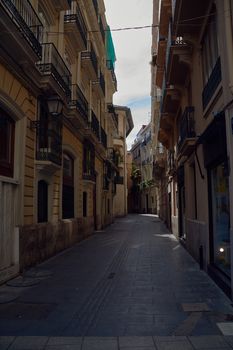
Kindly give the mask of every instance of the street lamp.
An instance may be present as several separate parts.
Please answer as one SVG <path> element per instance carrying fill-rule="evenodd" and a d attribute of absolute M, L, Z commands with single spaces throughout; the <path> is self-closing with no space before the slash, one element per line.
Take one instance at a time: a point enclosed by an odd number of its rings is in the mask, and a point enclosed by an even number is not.
<path fill-rule="evenodd" d="M 50 95 L 52 96 L 48 97 L 47 102 L 49 113 L 54 116 L 57 116 L 61 114 L 62 113 L 63 103 L 63 102 L 58 95 Z"/>

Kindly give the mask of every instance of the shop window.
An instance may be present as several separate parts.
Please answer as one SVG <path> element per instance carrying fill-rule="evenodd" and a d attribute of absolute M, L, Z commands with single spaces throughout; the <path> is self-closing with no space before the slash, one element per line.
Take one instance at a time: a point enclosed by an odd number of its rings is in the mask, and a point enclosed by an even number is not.
<path fill-rule="evenodd" d="M 42 180 L 41 179 L 38 183 L 38 197 L 37 195 L 38 201 L 38 221 L 39 223 L 48 221 L 48 185 L 46 181 Z"/>
<path fill-rule="evenodd" d="M 227 275 L 230 277 L 231 254 L 230 247 L 230 224 L 229 201 L 229 186 L 227 173 L 228 171 L 227 167 L 226 162 L 222 162 L 215 167 L 210 170 L 211 194 L 212 227 L 212 261 L 216 267 L 217 267 Z"/>
<path fill-rule="evenodd" d="M 69 154 L 65 153 L 63 155 L 63 181 L 62 202 L 62 215 L 63 219 L 73 218 L 74 216 L 74 160 Z"/>
<path fill-rule="evenodd" d="M 11 177 L 13 177 L 14 169 L 14 146 L 15 126 L 15 121 L 5 112 L 1 109 L 0 110 L 0 175 Z"/>

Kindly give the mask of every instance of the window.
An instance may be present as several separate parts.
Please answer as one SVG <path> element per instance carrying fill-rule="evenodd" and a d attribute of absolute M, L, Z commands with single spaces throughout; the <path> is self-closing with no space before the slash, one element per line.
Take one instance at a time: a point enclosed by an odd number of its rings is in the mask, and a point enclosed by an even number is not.
<path fill-rule="evenodd" d="M 38 222 L 47 222 L 48 220 L 48 185 L 44 180 L 40 180 L 38 183 Z"/>
<path fill-rule="evenodd" d="M 83 217 L 87 217 L 87 192 L 83 192 Z"/>
<path fill-rule="evenodd" d="M 215 15 L 216 11 L 215 7 L 213 7 L 209 21 L 208 25 L 207 26 L 205 34 L 202 41 L 202 55 L 203 77 L 203 81 L 204 85 L 206 84 L 212 72 L 217 61 L 219 55 L 217 37 L 216 13 Z"/>
<path fill-rule="evenodd" d="M 1 109 L 0 110 L 0 175 L 11 177 L 13 177 L 14 167 L 14 146 L 15 126 L 15 121 L 9 116 Z"/>
<path fill-rule="evenodd" d="M 63 155 L 63 182 L 62 203 L 62 217 L 65 219 L 74 217 L 74 160 L 69 154 L 65 153 Z"/>
<path fill-rule="evenodd" d="M 83 177 L 90 180 L 94 180 L 95 178 L 95 153 L 94 146 L 90 142 L 86 140 L 84 143 L 83 150 Z"/>

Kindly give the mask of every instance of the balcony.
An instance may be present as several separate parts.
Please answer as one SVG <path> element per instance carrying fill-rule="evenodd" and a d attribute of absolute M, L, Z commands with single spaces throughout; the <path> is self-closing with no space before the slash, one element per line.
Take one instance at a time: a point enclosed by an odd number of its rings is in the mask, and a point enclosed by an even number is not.
<path fill-rule="evenodd" d="M 18 63 L 22 63 L 26 66 L 27 70 L 34 69 L 36 61 L 41 58 L 42 52 L 41 42 L 42 40 L 43 26 L 39 18 L 33 8 L 29 0 L 0 0 L 0 22 L 1 42 L 1 46 L 7 48 L 7 53 L 13 57 L 16 58 Z"/>
<path fill-rule="evenodd" d="M 101 128 L 101 142 L 104 147 L 107 148 L 107 137 L 106 133 L 102 127 Z"/>
<path fill-rule="evenodd" d="M 214 94 L 222 80 L 221 65 L 220 57 L 219 57 L 209 78 L 207 84 L 206 84 L 202 93 L 202 96 L 203 110 L 205 109 L 210 101 L 214 95 Z"/>
<path fill-rule="evenodd" d="M 99 141 L 100 141 L 100 126 L 99 121 L 96 116 L 94 112 L 93 111 L 92 109 L 91 114 L 91 130 Z"/>
<path fill-rule="evenodd" d="M 51 173 L 55 172 L 61 166 L 62 158 L 62 120 L 58 117 L 49 117 L 48 119 L 42 120 L 35 122 L 37 138 L 36 139 L 37 146 L 36 147 L 36 163 L 38 168 L 46 172 Z"/>
<path fill-rule="evenodd" d="M 93 51 L 92 45 L 89 51 L 85 51 L 81 53 L 81 63 L 83 68 L 87 69 L 88 72 L 91 80 L 96 81 L 98 78 L 98 62 L 97 57 L 94 50 Z"/>
<path fill-rule="evenodd" d="M 178 37 L 174 40 L 172 40 L 171 33 L 171 23 L 169 27 L 169 32 L 167 44 L 166 57 L 166 70 L 167 80 L 170 85 L 184 85 L 187 79 L 191 66 L 192 48 L 182 37 Z"/>
<path fill-rule="evenodd" d="M 83 51 L 87 49 L 87 30 L 86 25 L 81 12 L 80 9 L 77 3 L 77 7 L 76 12 L 70 11 L 64 16 L 64 30 L 70 42 L 74 47 L 76 51 Z"/>
<path fill-rule="evenodd" d="M 180 121 L 179 130 L 178 150 L 179 156 L 189 156 L 193 151 L 195 147 L 196 139 L 195 127 L 194 112 L 194 107 L 190 106 L 191 107 L 186 107 Z"/>
<path fill-rule="evenodd" d="M 97 94 L 99 98 L 101 98 L 105 97 L 105 80 L 103 75 L 100 70 L 100 74 L 99 77 L 97 81 L 93 81 L 92 83 L 93 89 Z"/>
<path fill-rule="evenodd" d="M 69 118 L 72 118 L 72 122 L 76 124 L 78 128 L 82 127 L 86 127 L 88 124 L 88 103 L 84 95 L 78 85 L 72 85 L 71 88 L 71 99 L 69 103 L 70 112 L 69 114 Z M 77 111 L 79 116 L 82 118 L 77 118 L 76 113 L 73 113 L 73 111 Z"/>
<path fill-rule="evenodd" d="M 115 111 L 114 105 L 111 103 L 109 103 L 108 105 L 107 103 L 108 113 L 111 114 L 113 122 L 117 130 L 118 130 L 118 117 L 116 112 Z"/>
<path fill-rule="evenodd" d="M 71 93 L 70 86 L 71 74 L 61 56 L 56 48 L 53 43 L 46 43 L 42 45 L 42 57 L 41 61 L 37 62 L 36 65 L 38 69 L 42 76 L 41 81 L 41 85 L 46 91 L 50 91 L 59 95 L 59 96 L 69 98 Z"/>
<path fill-rule="evenodd" d="M 115 73 L 114 68 L 113 62 L 111 60 L 107 60 L 106 62 L 107 68 L 110 72 L 111 74 L 111 78 L 114 88 L 115 91 L 117 91 L 117 81 Z"/>
<path fill-rule="evenodd" d="M 205 1 L 201 0 L 196 0 L 195 3 L 191 0 L 172 0 L 173 4 L 172 5 L 173 19 L 174 27 L 173 25 L 174 31 L 176 36 L 183 36 L 188 33 L 191 36 L 198 36 L 202 28 L 202 24 L 206 19 L 206 15 L 208 11 L 210 5 L 210 1 L 206 0 Z"/>
<path fill-rule="evenodd" d="M 119 156 L 113 148 L 108 148 L 107 157 L 108 159 L 114 167 L 116 169 L 118 169 L 119 161 Z"/>
<path fill-rule="evenodd" d="M 162 90 L 161 107 L 161 113 L 176 114 L 179 106 L 180 104 L 180 94 L 178 90 L 172 85 L 168 85 L 164 75 Z"/>
<path fill-rule="evenodd" d="M 71 7 L 72 0 L 53 0 L 52 2 L 54 7 L 59 11 L 65 10 L 69 10 Z"/>

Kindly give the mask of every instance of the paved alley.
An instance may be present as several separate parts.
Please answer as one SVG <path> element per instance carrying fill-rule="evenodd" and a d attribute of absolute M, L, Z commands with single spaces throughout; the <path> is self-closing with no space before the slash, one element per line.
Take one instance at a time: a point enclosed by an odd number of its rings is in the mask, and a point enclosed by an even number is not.
<path fill-rule="evenodd" d="M 223 335 L 233 334 L 233 311 L 231 302 L 182 247 L 156 216 L 144 215 L 128 215 L 126 218 L 119 219 L 109 227 L 37 267 L 26 272 L 23 277 L 17 277 L 0 288 L 0 349 L 109 349 L 186 349 L 230 349 L 233 342 L 233 337 L 223 337 Z M 178 347 L 172 346 L 175 341 L 180 343 Z M 30 348 L 30 342 L 35 346 Z"/>

